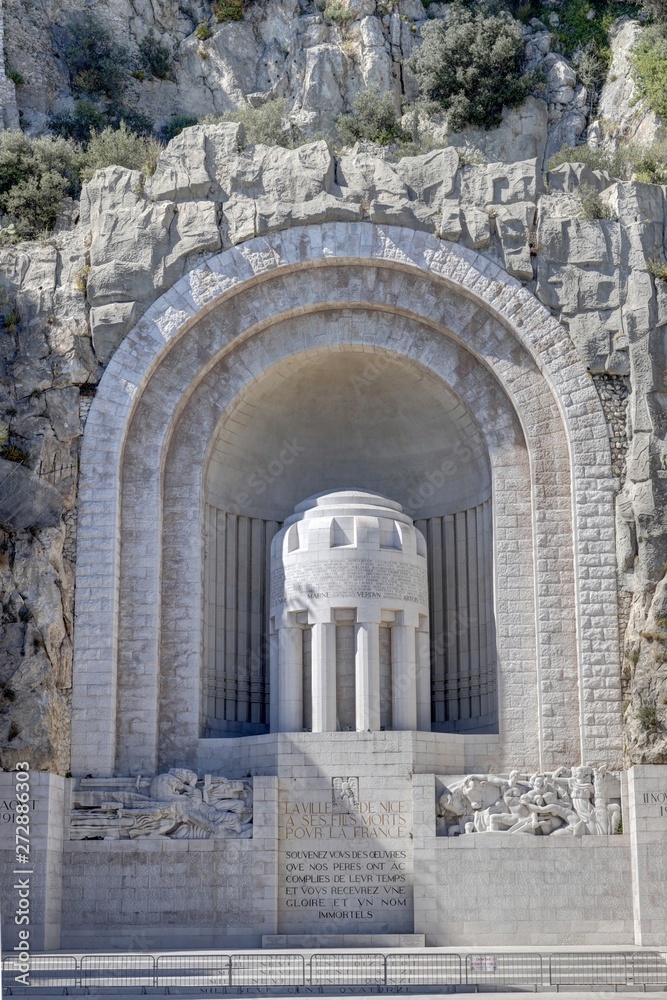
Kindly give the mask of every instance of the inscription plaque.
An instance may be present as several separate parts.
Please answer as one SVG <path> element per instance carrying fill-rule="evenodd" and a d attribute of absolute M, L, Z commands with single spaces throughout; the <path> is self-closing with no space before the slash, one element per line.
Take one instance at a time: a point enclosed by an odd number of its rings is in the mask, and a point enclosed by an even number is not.
<path fill-rule="evenodd" d="M 279 874 L 279 915 L 280 933 L 338 934 L 343 933 L 403 933 L 411 931 L 413 916 L 412 887 L 412 812 L 409 787 L 399 795 L 393 787 L 387 795 L 368 796 L 357 778 L 332 778 L 327 794 L 322 781 L 322 793 L 281 794 L 279 820 L 280 853 Z"/>

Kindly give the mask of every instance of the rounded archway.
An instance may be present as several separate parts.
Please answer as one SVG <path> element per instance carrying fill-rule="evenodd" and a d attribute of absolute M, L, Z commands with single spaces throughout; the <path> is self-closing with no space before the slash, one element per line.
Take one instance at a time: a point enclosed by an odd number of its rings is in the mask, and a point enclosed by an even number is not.
<path fill-rule="evenodd" d="M 455 396 L 478 427 L 488 456 L 492 484 L 494 605 L 499 676 L 497 766 L 555 766 L 581 758 L 614 763 L 620 751 L 618 647 L 612 497 L 615 486 L 606 442 L 604 417 L 593 386 L 567 334 L 525 290 L 487 260 L 422 233 L 358 223 L 298 229 L 230 249 L 189 274 L 150 308 L 110 362 L 87 422 L 83 448 L 75 648 L 72 770 L 76 773 L 132 773 L 195 760 L 201 732 L 203 691 L 214 666 L 207 657 L 204 595 L 211 592 L 206 544 L 211 528 L 203 474 L 228 415 L 256 380 L 301 356 L 352 351 L 396 356 L 402 365 L 418 365 L 441 384 L 441 412 Z M 432 515 L 432 587 L 446 580 L 453 514 Z M 598 699 L 593 720 L 585 706 L 602 679 L 610 692 L 607 713 Z M 457 523 L 453 531 L 463 559 L 454 565 L 454 584 L 471 561 Z M 440 488 L 438 475 L 421 494 L 429 503 Z"/>

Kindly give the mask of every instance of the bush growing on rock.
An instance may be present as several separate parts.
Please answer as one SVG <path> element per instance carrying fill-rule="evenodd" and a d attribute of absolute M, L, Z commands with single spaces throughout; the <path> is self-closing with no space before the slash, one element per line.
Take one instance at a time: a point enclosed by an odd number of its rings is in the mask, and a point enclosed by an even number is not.
<path fill-rule="evenodd" d="M 216 0 L 212 5 L 212 9 L 216 20 L 220 23 L 242 20 L 244 15 L 245 7 L 243 0 Z"/>
<path fill-rule="evenodd" d="M 138 135 L 130 130 L 123 122 L 118 129 L 108 127 L 92 135 L 84 156 L 84 164 L 81 173 L 81 181 L 87 181 L 96 170 L 115 165 L 141 171 L 146 174 L 153 174 L 161 146 L 154 138 Z"/>
<path fill-rule="evenodd" d="M 628 143 L 619 147 L 615 150 L 593 147 L 583 144 L 572 147 L 564 147 L 548 161 L 547 170 L 552 170 L 565 163 L 582 163 L 594 170 L 608 173 L 611 177 L 623 180 L 635 179 L 646 183 L 663 184 L 667 183 L 667 141 L 657 141 L 647 145 Z"/>
<path fill-rule="evenodd" d="M 83 99 L 76 103 L 72 112 L 66 113 L 60 113 L 52 116 L 50 122 L 50 129 L 57 135 L 83 143 L 88 141 L 92 132 L 104 128 L 107 124 L 107 113 L 91 100 Z"/>
<path fill-rule="evenodd" d="M 48 232 L 55 226 L 60 205 L 70 186 L 66 178 L 55 170 L 48 170 L 37 175 L 28 177 L 12 187 L 6 194 L 0 197 L 3 209 L 9 215 L 17 219 L 17 234 L 26 238 L 32 238 Z"/>
<path fill-rule="evenodd" d="M 292 148 L 301 144 L 305 141 L 300 131 L 288 122 L 289 104 L 284 97 L 266 102 L 257 108 L 246 103 L 234 111 L 226 112 L 222 117 L 210 117 L 203 120 L 207 122 L 229 121 L 242 123 L 244 127 L 246 145 L 266 144 Z"/>
<path fill-rule="evenodd" d="M 116 165 L 153 173 L 161 146 L 155 138 L 138 135 L 122 122 L 118 129 L 107 127 L 98 132 L 93 132 L 87 147 L 61 137 L 31 138 L 20 132 L 0 132 L 0 210 L 14 226 L 13 237 L 19 239 L 29 239 L 41 236 L 52 230 L 56 222 L 63 198 L 78 196 L 82 180 L 87 181 L 98 168 Z"/>
<path fill-rule="evenodd" d="M 591 186 L 587 184 L 582 184 L 579 188 L 578 194 L 582 205 L 584 218 L 589 221 L 608 220 L 611 216 L 609 208 L 602 200 L 598 192 Z"/>
<path fill-rule="evenodd" d="M 645 16 L 651 20 L 659 23 L 663 23 L 667 22 L 667 0 L 640 0 L 640 6 Z"/>
<path fill-rule="evenodd" d="M 356 16 L 355 10 L 340 0 L 319 0 L 317 6 L 328 18 L 338 25 L 342 26 L 351 22 Z"/>
<path fill-rule="evenodd" d="M 108 29 L 93 14 L 85 13 L 72 17 L 67 27 L 64 54 L 75 91 L 90 95 L 104 95 L 112 100 L 118 100 L 127 85 L 131 60 L 127 49 L 115 41 Z"/>
<path fill-rule="evenodd" d="M 72 112 L 53 115 L 50 120 L 49 127 L 56 134 L 83 144 L 88 142 L 93 132 L 98 132 L 109 126 L 117 130 L 123 122 L 133 132 L 139 135 L 147 136 L 152 134 L 153 126 L 152 120 L 142 113 L 124 104 L 117 104 L 103 108 L 91 101 L 84 99 L 77 102 Z"/>
<path fill-rule="evenodd" d="M 512 107 L 520 105 L 538 82 L 537 74 L 524 74 L 522 70 L 525 48 L 522 26 L 508 13 L 490 14 L 474 13 L 458 2 L 452 4 L 447 23 L 433 22 L 424 27 L 422 45 L 409 61 L 409 67 L 417 78 L 422 96 L 435 102 L 449 114 L 449 126 L 456 131 L 470 125 L 491 128 L 500 125 L 503 106 Z"/>
<path fill-rule="evenodd" d="M 142 66 L 155 77 L 159 79 L 172 79 L 172 53 L 169 48 L 161 43 L 152 28 L 139 44 L 139 53 L 141 58 Z"/>
<path fill-rule="evenodd" d="M 667 116 L 667 25 L 657 24 L 649 27 L 645 30 L 634 52 L 634 74 L 639 94 L 659 117 Z"/>
<path fill-rule="evenodd" d="M 151 134 L 153 126 L 151 119 L 140 111 L 123 103 L 122 98 L 130 77 L 131 60 L 127 49 L 115 41 L 108 29 L 91 14 L 87 13 L 73 17 L 67 26 L 63 50 L 72 81 L 73 91 L 79 98 L 72 111 L 51 116 L 50 129 L 56 134 L 81 143 L 87 142 L 93 132 L 109 127 L 117 129 L 122 121 L 134 132 L 141 134 Z M 141 59 L 153 75 L 164 75 L 169 71 L 171 56 L 151 30 L 139 46 Z"/>
<path fill-rule="evenodd" d="M 16 220 L 16 233 L 19 238 L 31 238 L 51 230 L 55 224 L 62 199 L 68 195 L 74 196 L 78 189 L 81 164 L 81 148 L 61 138 L 44 137 L 32 139 L 19 132 L 2 132 L 0 136 L 0 211 Z"/>
<path fill-rule="evenodd" d="M 662 281 L 667 281 L 667 263 L 666 263 L 654 258 L 650 258 L 646 260 L 648 272 L 656 279 Z"/>
<path fill-rule="evenodd" d="M 555 154 L 551 157 L 547 164 L 547 171 L 555 169 L 563 164 L 570 163 L 582 163 L 591 169 L 606 172 L 612 177 L 622 179 L 626 177 L 628 160 L 626 151 L 621 149 L 613 150 L 608 150 L 601 147 L 591 147 L 584 143 L 573 147 L 564 146 Z"/>
<path fill-rule="evenodd" d="M 633 164 L 633 174 L 637 180 L 657 184 L 667 184 L 667 143 L 663 141 L 658 141 L 648 146 L 637 148 Z"/>
<path fill-rule="evenodd" d="M 360 140 L 369 140 L 382 145 L 387 145 L 398 140 L 411 138 L 402 128 L 398 119 L 391 96 L 387 94 L 381 94 L 377 87 L 372 87 L 358 93 L 353 101 L 353 113 L 339 116 L 335 124 L 343 145 L 351 145 Z"/>
<path fill-rule="evenodd" d="M 161 138 L 167 143 L 180 134 L 184 129 L 198 124 L 198 119 L 191 116 L 181 114 L 179 115 L 173 115 L 169 122 L 164 125 L 160 131 Z"/>

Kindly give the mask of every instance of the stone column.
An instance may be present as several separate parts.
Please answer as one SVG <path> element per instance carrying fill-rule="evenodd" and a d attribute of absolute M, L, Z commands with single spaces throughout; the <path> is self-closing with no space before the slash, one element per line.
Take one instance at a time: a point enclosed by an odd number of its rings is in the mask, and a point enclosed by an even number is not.
<path fill-rule="evenodd" d="M 279 680 L 280 674 L 279 655 L 279 633 L 275 630 L 270 632 L 269 639 L 269 724 L 270 732 L 276 732 L 280 731 L 280 720 L 279 701 L 280 691 Z"/>
<path fill-rule="evenodd" d="M 331 622 L 315 622 L 312 627 L 312 732 L 332 732 L 336 730 L 336 624 Z"/>
<path fill-rule="evenodd" d="M 301 627 L 287 626 L 279 629 L 278 633 L 279 653 L 278 681 L 279 705 L 278 712 L 279 716 L 278 731 L 285 732 L 301 732 L 303 728 L 303 643 Z"/>
<path fill-rule="evenodd" d="M 379 634 L 379 622 L 358 622 L 356 626 L 355 681 L 356 709 L 356 731 L 380 731 L 380 678 L 379 663 L 380 657 Z"/>
<path fill-rule="evenodd" d="M 634 919 L 635 925 L 635 944 L 646 947 L 663 947 L 665 943 L 665 899 L 667 895 L 667 765 L 637 765 L 628 770 L 628 816 L 624 818 L 624 832 L 630 833 L 631 845 Z"/>
<path fill-rule="evenodd" d="M 2 912 L 2 949 L 9 954 L 16 954 L 13 950 L 19 943 L 18 933 L 20 929 L 29 929 L 30 952 L 58 950 L 60 946 L 62 899 L 62 874 L 64 838 L 69 836 L 68 825 L 70 807 L 69 780 L 54 774 L 30 771 L 29 783 L 30 864 L 24 867 L 11 863 L 16 854 L 16 829 L 20 815 L 16 811 L 16 772 L 0 772 L 0 801 L 7 804 L 0 827 L 0 855 L 4 859 L 0 871 L 0 900 Z M 29 891 L 29 925 L 17 925 L 14 917 L 20 901 L 19 891 Z M 23 879 L 23 889 L 18 881 Z"/>
<path fill-rule="evenodd" d="M 416 672 L 417 730 L 427 732 L 431 730 L 431 688 L 429 632 L 419 629 L 416 634 Z"/>
<path fill-rule="evenodd" d="M 417 730 L 416 665 L 416 629 L 413 625 L 396 624 L 392 627 L 391 646 L 392 672 L 392 730 Z"/>

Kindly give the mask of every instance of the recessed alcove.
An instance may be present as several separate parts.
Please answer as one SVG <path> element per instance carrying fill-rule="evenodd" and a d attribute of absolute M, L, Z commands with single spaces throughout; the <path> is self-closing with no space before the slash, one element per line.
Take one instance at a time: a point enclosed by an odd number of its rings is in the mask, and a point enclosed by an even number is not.
<path fill-rule="evenodd" d="M 282 523 L 305 496 L 352 485 L 395 500 L 416 523 L 426 539 L 430 601 L 431 714 L 426 727 L 441 731 L 497 732 L 496 670 L 492 583 L 491 467 L 486 441 L 470 409 L 448 383 L 417 362 L 386 350 L 342 344 L 339 350 L 300 351 L 271 366 L 245 387 L 224 413 L 209 444 L 204 479 L 206 514 L 206 671 L 203 706 L 203 736 L 216 737 L 269 732 L 268 546 Z M 342 517 L 331 523 L 333 548 L 353 545 L 352 520 Z M 341 663 L 349 661 L 352 624 L 336 626 Z M 400 526 L 388 520 L 382 538 L 382 548 L 397 548 Z M 339 712 L 339 728 L 354 728 L 353 710 Z M 470 353 L 459 348 L 460 367 L 470 366 Z M 285 543 L 297 546 L 294 524 Z M 384 711 L 385 724 L 391 729 L 391 713 Z"/>
<path fill-rule="evenodd" d="M 601 404 L 568 336 L 528 293 L 484 259 L 424 233 L 357 223 L 304 227 L 231 248 L 190 273 L 147 311 L 108 365 L 88 417 L 82 447 L 78 530 L 72 746 L 73 774 L 134 775 L 194 763 L 203 743 L 220 756 L 221 769 L 235 745 L 273 744 L 274 736 L 221 732 L 221 723 L 267 726 L 261 707 L 268 703 L 259 623 L 266 611 L 266 567 L 271 533 L 302 499 L 320 490 L 364 487 L 402 505 L 426 539 L 429 578 L 430 606 L 433 729 L 458 726 L 458 732 L 434 733 L 435 742 L 483 740 L 498 726 L 487 766 L 497 769 L 569 766 L 575 758 L 611 764 L 620 758 L 620 732 L 613 503 L 614 480 Z M 498 719 L 484 724 L 470 682 L 481 645 L 493 646 Z M 233 707 L 256 705 L 256 719 L 225 718 L 217 702 L 221 662 L 233 666 L 236 688 L 222 691 Z M 463 607 L 476 588 L 480 608 L 491 602 L 493 617 L 475 629 Z M 241 565 L 227 558 L 236 546 L 259 555 Z M 232 630 L 224 630 L 229 595 L 239 602 Z M 201 739 L 211 718 L 221 739 Z M 341 654 L 350 657 L 349 634 L 341 633 Z M 219 635 L 228 639 L 223 662 L 218 656 Z M 262 469 L 274 478 L 261 488 Z"/>

